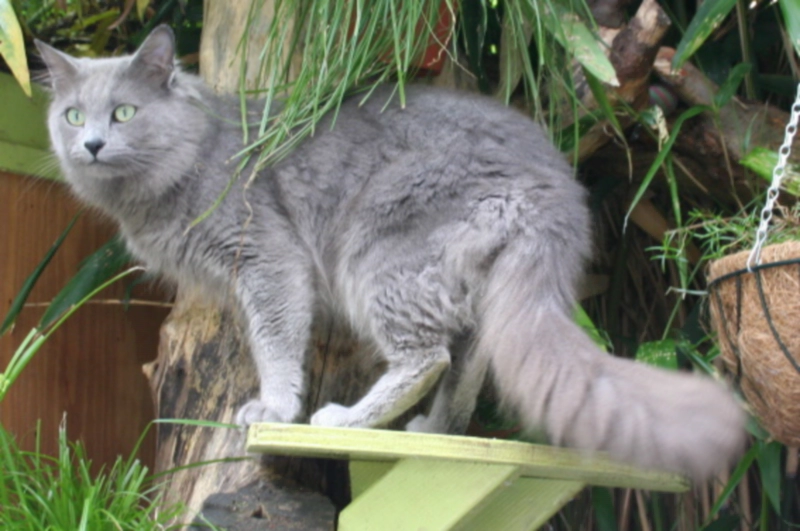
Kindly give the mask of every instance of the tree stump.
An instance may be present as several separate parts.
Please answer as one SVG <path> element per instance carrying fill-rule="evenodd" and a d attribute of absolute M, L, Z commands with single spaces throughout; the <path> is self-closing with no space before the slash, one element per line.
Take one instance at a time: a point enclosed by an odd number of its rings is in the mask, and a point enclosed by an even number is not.
<path fill-rule="evenodd" d="M 283 515 L 275 522 L 286 522 L 288 506 L 297 529 L 320 529 L 321 522 L 327 522 L 332 530 L 336 514 L 331 498 L 343 506 L 348 500 L 345 468 L 325 460 L 293 458 L 257 458 L 244 455 L 245 431 L 238 429 L 209 428 L 180 424 L 160 423 L 157 428 L 156 471 L 161 472 L 191 464 L 223 460 L 170 473 L 163 505 L 186 504 L 191 519 L 200 511 L 214 523 L 232 529 L 248 529 L 250 524 L 270 528 L 262 515 Z M 239 406 L 256 394 L 258 389 L 255 367 L 243 336 L 243 330 L 232 313 L 207 304 L 195 296 L 181 292 L 172 312 L 162 328 L 158 360 L 147 369 L 159 419 L 195 419 L 231 423 Z M 348 331 L 320 318 L 315 327 L 311 356 L 310 392 L 306 411 L 310 412 L 329 401 L 351 404 L 372 384 L 381 371 L 380 364 L 360 350 Z M 294 529 L 280 524 L 274 529 Z"/>

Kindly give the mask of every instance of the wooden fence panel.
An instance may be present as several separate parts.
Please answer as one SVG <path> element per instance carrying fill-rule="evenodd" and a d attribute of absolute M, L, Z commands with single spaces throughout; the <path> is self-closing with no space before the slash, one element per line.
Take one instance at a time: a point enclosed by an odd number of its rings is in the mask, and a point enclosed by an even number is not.
<path fill-rule="evenodd" d="M 111 462 L 119 455 L 127 456 L 154 414 L 149 387 L 140 366 L 156 357 L 160 326 L 168 309 L 149 306 L 133 306 L 126 310 L 121 304 L 89 304 L 77 312 L 44 346 L 25 370 L 0 407 L 0 421 L 6 429 L 16 434 L 23 448 L 32 448 L 37 421 L 41 421 L 43 451 L 55 452 L 58 425 L 66 412 L 69 439 L 82 439 L 95 466 Z M 23 282 L 79 209 L 62 184 L 0 172 L 0 316 L 4 317 Z M 115 232 L 109 223 L 99 222 L 96 214 L 88 212 L 82 216 L 45 272 L 30 297 L 28 303 L 42 303 L 52 299 L 77 270 L 81 260 L 105 243 Z M 4 369 L 13 351 L 36 323 L 45 308 L 34 304 L 25 307 L 12 333 L 0 338 L 0 372 Z M 154 434 L 150 434 L 141 452 L 144 462 L 152 466 L 154 451 Z M 99 299 L 119 299 L 124 293 L 123 286 L 114 286 L 101 295 Z M 164 296 L 149 292 L 143 298 L 158 299 Z"/>

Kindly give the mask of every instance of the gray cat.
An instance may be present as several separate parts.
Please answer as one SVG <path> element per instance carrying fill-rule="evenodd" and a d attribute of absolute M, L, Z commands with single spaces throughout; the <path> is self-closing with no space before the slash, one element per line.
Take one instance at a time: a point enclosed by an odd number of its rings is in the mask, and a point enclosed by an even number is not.
<path fill-rule="evenodd" d="M 249 338 L 260 376 L 261 396 L 243 406 L 236 420 L 245 425 L 259 421 L 298 422 L 307 388 L 303 365 L 315 309 L 322 307 L 345 320 L 362 339 L 372 342 L 387 361 L 387 371 L 352 408 L 330 403 L 312 415 L 311 425 L 380 428 L 399 416 L 433 390 L 431 411 L 410 421 L 408 430 L 457 433 L 464 431 L 488 367 L 507 405 L 517 411 L 526 427 L 544 429 L 554 443 L 608 453 L 624 461 L 703 477 L 725 466 L 742 445 L 744 415 L 727 390 L 709 379 L 659 370 L 602 353 L 570 319 L 576 288 L 591 247 L 585 193 L 563 159 L 532 120 L 484 97 L 409 86 L 406 109 L 400 107 L 388 89 L 376 93 L 363 105 L 357 97 L 344 102 L 332 130 L 326 121 L 286 159 L 263 170 L 247 191 L 239 181 L 209 218 L 187 232 L 188 226 L 222 194 L 238 161 L 230 159 L 243 147 L 238 100 L 214 96 L 197 77 L 181 72 L 175 63 L 173 34 L 166 26 L 155 29 L 134 56 L 108 59 L 75 59 L 37 42 L 50 74 L 53 96 L 48 122 L 52 144 L 68 182 L 79 197 L 117 220 L 133 254 L 150 268 L 179 283 L 198 286 L 213 293 L 232 293 L 247 321 Z"/>

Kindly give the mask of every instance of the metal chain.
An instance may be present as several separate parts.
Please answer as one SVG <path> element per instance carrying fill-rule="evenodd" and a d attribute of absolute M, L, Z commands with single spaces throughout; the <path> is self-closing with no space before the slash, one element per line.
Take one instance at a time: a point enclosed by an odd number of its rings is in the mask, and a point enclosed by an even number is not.
<path fill-rule="evenodd" d="M 781 182 L 785 176 L 787 161 L 791 151 L 792 143 L 798 128 L 798 119 L 800 119 L 800 84 L 798 84 L 796 99 L 791 109 L 791 117 L 786 127 L 784 141 L 779 151 L 779 159 L 773 171 L 772 181 L 767 193 L 765 205 L 761 212 L 759 226 L 756 233 L 756 241 L 747 261 L 747 268 L 751 273 L 753 264 L 761 265 L 761 251 L 766 239 L 770 223 L 773 216 L 774 207 L 779 194 Z"/>

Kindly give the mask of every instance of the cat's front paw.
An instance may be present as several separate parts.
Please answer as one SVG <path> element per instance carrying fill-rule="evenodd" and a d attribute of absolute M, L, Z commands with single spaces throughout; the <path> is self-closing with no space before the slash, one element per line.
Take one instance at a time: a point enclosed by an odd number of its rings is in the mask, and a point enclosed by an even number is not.
<path fill-rule="evenodd" d="M 280 415 L 277 410 L 272 407 L 268 404 L 258 399 L 253 399 L 240 408 L 236 416 L 235 423 L 243 427 L 251 426 L 251 424 L 263 422 L 280 422 L 282 423 L 291 422 L 292 419 L 287 419 Z"/>
<path fill-rule="evenodd" d="M 351 408 L 332 403 L 325 406 L 312 415 L 310 422 L 311 425 L 333 427 L 353 427 Z"/>

